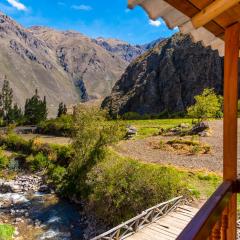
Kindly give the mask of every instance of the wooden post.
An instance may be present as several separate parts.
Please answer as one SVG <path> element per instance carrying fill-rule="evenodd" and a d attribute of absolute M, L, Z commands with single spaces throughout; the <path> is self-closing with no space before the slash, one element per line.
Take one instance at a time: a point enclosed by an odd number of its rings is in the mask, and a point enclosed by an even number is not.
<path fill-rule="evenodd" d="M 223 165 L 223 176 L 224 180 L 228 180 L 235 181 L 237 178 L 237 111 L 238 89 L 238 63 L 239 51 L 240 27 L 240 23 L 236 23 L 226 29 L 225 34 L 225 48 L 224 71 L 224 118 L 223 151 L 223 156 L 224 160 Z M 228 207 L 228 219 L 227 240 L 236 240 L 236 232 L 237 210 L 237 195 L 233 194 Z"/>

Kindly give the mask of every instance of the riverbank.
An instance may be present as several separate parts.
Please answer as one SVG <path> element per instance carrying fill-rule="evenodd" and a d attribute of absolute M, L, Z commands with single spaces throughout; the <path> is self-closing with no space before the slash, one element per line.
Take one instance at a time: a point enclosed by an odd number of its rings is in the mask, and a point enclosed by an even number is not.
<path fill-rule="evenodd" d="M 85 215 L 83 206 L 60 198 L 44 183 L 44 179 L 41 173 L 35 174 L 18 174 L 13 180 L 0 179 L 0 224 L 7 224 L 15 227 L 14 240 L 43 240 L 47 239 L 54 240 L 85 240 L 105 230 L 106 229 L 96 230 L 96 221 L 94 221 L 93 217 Z"/>

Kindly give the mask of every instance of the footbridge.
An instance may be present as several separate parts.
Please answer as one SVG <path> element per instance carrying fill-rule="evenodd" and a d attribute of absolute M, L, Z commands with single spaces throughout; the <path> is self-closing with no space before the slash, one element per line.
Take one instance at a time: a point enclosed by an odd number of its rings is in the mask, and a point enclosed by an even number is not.
<path fill-rule="evenodd" d="M 184 197 L 181 196 L 159 204 L 144 211 L 140 214 L 133 218 L 106 232 L 92 239 L 93 240 L 124 240 L 122 239 L 131 240 L 172 240 L 177 238 L 177 237 L 191 220 L 198 211 L 198 209 L 190 206 L 188 202 Z"/>

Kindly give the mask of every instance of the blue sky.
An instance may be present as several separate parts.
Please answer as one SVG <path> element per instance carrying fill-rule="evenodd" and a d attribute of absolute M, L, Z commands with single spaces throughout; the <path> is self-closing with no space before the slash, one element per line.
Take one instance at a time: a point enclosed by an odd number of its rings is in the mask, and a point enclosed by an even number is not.
<path fill-rule="evenodd" d="M 147 43 L 158 38 L 171 36 L 176 30 L 174 31 L 169 30 L 162 20 L 152 21 L 149 20 L 147 14 L 139 6 L 133 10 L 129 10 L 126 8 L 127 4 L 127 0 L 45 0 L 0 0 L 0 10 L 13 18 L 24 26 L 27 27 L 35 25 L 41 25 L 55 28 L 61 30 L 75 30 L 94 38 L 101 36 L 107 38 L 117 38 L 133 44 L 140 44 Z"/>

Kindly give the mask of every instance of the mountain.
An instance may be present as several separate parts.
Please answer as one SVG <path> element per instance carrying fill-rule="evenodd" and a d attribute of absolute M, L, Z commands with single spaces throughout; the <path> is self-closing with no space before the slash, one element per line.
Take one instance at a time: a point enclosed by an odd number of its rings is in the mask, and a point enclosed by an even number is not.
<path fill-rule="evenodd" d="M 219 57 L 218 52 L 207 48 L 203 47 L 201 43 L 193 43 L 189 36 L 178 34 L 157 44 L 155 47 L 139 57 L 129 65 L 119 81 L 115 85 L 110 96 L 103 100 L 102 107 L 107 108 L 113 114 L 123 114 L 127 112 L 137 112 L 141 114 L 155 114 L 163 112 L 180 112 L 185 111 L 186 107 L 194 103 L 194 96 L 201 93 L 204 88 L 214 88 L 218 94 L 222 94 L 223 88 L 223 58 Z"/>
<path fill-rule="evenodd" d="M 137 45 L 132 45 L 128 43 L 115 39 L 110 39 L 100 38 L 96 38 L 98 39 L 93 39 L 94 42 L 105 49 L 109 52 L 119 57 L 125 61 L 129 63 L 140 55 L 144 53 L 146 50 L 145 46 Z"/>
<path fill-rule="evenodd" d="M 56 113 L 59 102 L 63 101 L 68 105 L 75 104 L 81 100 L 85 101 L 93 99 L 105 97 L 111 93 L 111 89 L 124 72 L 130 61 L 126 56 L 131 53 L 131 45 L 122 42 L 118 40 L 105 40 L 109 43 L 110 51 L 100 44 L 100 39 L 94 40 L 78 32 L 70 31 L 59 31 L 52 29 L 37 26 L 26 29 L 11 18 L 0 12 L 0 88 L 4 79 L 7 79 L 14 91 L 14 100 L 23 107 L 26 98 L 32 96 L 36 88 L 41 96 L 46 95 L 50 116 Z M 122 44 L 123 46 L 128 45 L 123 54 L 111 50 Z M 134 57 L 139 56 L 143 51 L 134 46 L 132 48 L 136 50 Z M 102 42 L 106 41 L 102 38 Z"/>
<path fill-rule="evenodd" d="M 118 40 L 119 39 L 110 39 L 112 38 L 107 39 L 100 37 L 96 39 L 93 39 L 94 42 L 104 48 L 111 53 L 119 57 L 129 63 L 134 60 L 148 50 L 152 48 L 158 43 L 164 39 L 160 38 L 149 43 L 142 45 L 132 45 L 126 42 Z"/>
<path fill-rule="evenodd" d="M 115 55 L 110 53 L 96 43 L 90 38 L 83 35 L 77 32 L 71 31 L 59 31 L 43 27 L 33 27 L 29 29 L 33 34 L 44 41 L 56 54 L 57 59 L 62 68 L 69 74 L 76 85 L 84 86 L 86 90 L 81 92 L 83 98 L 88 99 L 98 98 L 109 94 L 116 81 L 118 80 L 128 64 L 126 61 Z"/>

